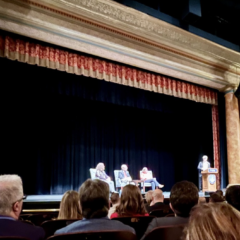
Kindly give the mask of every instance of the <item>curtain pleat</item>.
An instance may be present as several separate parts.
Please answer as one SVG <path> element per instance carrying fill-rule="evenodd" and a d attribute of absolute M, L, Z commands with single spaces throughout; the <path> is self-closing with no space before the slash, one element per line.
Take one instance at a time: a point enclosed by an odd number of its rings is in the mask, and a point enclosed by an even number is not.
<path fill-rule="evenodd" d="M 212 121 L 213 139 L 213 144 L 214 162 L 214 167 L 218 169 L 217 180 L 217 189 L 220 189 L 221 175 L 220 168 L 221 170 L 220 153 L 220 146 L 219 129 L 219 119 L 218 110 L 218 106 L 212 106 Z"/>
<path fill-rule="evenodd" d="M 14 37 L 0 35 L 0 57 L 6 57 L 12 60 L 16 60 L 30 64 L 35 64 L 39 66 L 55 69 L 78 75 L 82 75 L 124 85 L 164 94 L 199 102 L 215 105 L 217 105 L 217 92 L 209 89 L 184 82 L 175 80 L 161 75 L 150 73 L 133 68 L 91 57 L 85 56 L 67 51 L 30 42 L 17 38 L 12 38 Z"/>

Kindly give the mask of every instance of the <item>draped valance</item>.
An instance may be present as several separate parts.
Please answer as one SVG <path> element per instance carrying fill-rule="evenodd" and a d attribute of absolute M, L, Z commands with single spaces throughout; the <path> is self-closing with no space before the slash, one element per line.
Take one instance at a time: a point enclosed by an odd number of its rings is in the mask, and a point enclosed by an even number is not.
<path fill-rule="evenodd" d="M 197 86 L 193 84 L 177 80 L 158 74 L 151 73 L 131 67 L 126 66 L 119 64 L 113 63 L 109 61 L 83 55 L 60 49 L 50 46 L 44 46 L 43 44 L 35 43 L 19 38 L 15 38 L 10 36 L 0 35 L 0 57 L 6 57 L 12 60 L 16 60 L 30 64 L 35 64 L 39 66 L 55 69 L 78 75 L 82 75 L 124 85 L 173 96 L 199 102 L 215 105 L 217 105 L 217 93 L 213 90 L 203 87 Z"/>

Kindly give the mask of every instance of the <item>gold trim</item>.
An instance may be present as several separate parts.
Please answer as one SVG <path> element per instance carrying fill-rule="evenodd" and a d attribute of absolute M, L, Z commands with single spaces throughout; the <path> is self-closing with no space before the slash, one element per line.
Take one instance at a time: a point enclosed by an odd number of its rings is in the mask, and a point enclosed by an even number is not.
<path fill-rule="evenodd" d="M 114 28 L 106 25 L 102 23 L 96 22 L 85 17 L 79 17 L 51 8 L 32 1 L 30 0 L 20 0 L 18 1 L 24 2 L 37 7 L 59 14 L 63 16 L 71 18 L 75 20 L 89 24 L 99 28 L 113 32 L 116 34 L 118 34 L 146 44 L 149 45 L 153 45 L 151 46 L 157 47 L 168 52 L 172 52 L 173 53 L 193 60 L 210 66 L 216 68 L 223 71 L 227 71 L 231 73 L 236 74 L 236 68 L 235 70 L 216 64 L 210 62 L 206 60 L 204 60 L 199 57 L 195 56 L 191 54 L 188 54 L 182 51 L 175 49 L 174 49 L 163 44 L 158 43 L 136 35 L 129 32 L 125 32 L 119 29 Z"/>
<path fill-rule="evenodd" d="M 26 209 L 22 210 L 23 213 L 34 212 L 59 212 L 59 209 Z"/>

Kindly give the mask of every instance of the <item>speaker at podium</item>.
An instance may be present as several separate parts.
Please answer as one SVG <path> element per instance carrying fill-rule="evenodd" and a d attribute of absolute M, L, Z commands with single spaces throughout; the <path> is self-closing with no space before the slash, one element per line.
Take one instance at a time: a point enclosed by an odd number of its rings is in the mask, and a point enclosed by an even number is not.
<path fill-rule="evenodd" d="M 209 168 L 201 172 L 202 176 L 202 191 L 205 192 L 215 192 L 217 190 L 216 187 L 216 177 L 218 173 L 218 169 L 214 168 Z"/>

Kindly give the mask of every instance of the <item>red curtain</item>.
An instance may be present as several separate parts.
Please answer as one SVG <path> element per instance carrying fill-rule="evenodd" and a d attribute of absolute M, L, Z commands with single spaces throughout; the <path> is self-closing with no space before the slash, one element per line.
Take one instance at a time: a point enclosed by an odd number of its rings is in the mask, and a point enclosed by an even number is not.
<path fill-rule="evenodd" d="M 0 36 L 0 56 L 19 61 L 59 70 L 80 75 L 89 76 L 94 78 L 101 79 L 115 83 L 121 84 L 143 89 L 190 100 L 215 105 L 217 105 L 217 93 L 214 91 L 207 88 L 198 86 L 185 82 L 172 79 L 168 77 L 142 71 L 132 67 L 129 67 L 99 59 L 78 54 L 39 44 L 32 43 L 17 38 L 17 39 L 7 36 Z"/>
<path fill-rule="evenodd" d="M 218 110 L 218 106 L 213 105 L 212 108 L 212 121 L 213 137 L 213 141 L 214 159 L 214 167 L 218 169 L 217 182 L 217 189 L 220 189 L 220 183 L 221 175 L 220 168 L 221 170 L 220 155 L 220 147 L 219 130 L 219 119 Z"/>

